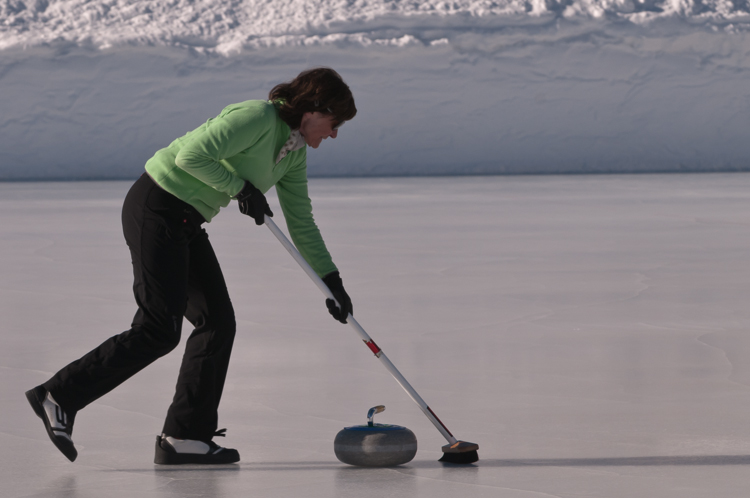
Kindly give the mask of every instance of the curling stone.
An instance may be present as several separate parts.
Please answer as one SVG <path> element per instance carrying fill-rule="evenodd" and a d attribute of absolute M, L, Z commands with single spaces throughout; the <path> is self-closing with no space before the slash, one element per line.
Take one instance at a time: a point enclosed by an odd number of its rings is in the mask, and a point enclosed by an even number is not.
<path fill-rule="evenodd" d="M 402 426 L 373 423 L 374 414 L 383 412 L 385 408 L 382 404 L 368 410 L 368 424 L 348 427 L 341 430 L 337 435 L 334 442 L 334 451 L 336 456 L 341 462 L 355 466 L 374 467 L 388 467 L 407 463 L 413 459 L 417 451 L 417 442 L 416 437 L 412 431 Z"/>

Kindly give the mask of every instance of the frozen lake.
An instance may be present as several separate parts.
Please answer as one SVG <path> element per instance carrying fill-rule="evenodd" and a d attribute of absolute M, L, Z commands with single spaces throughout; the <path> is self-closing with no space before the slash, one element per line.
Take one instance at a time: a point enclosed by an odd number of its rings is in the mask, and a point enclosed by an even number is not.
<path fill-rule="evenodd" d="M 257 227 L 232 206 L 206 227 L 223 266 L 237 314 L 238 333 L 218 423 L 229 431 L 218 443 L 240 450 L 241 463 L 220 468 L 154 466 L 153 445 L 172 395 L 182 348 L 174 351 L 77 415 L 74 437 L 80 456 L 71 464 L 53 447 L 22 394 L 108 337 L 128 329 L 134 311 L 129 255 L 120 231 L 120 207 L 130 182 L 0 183 L 0 338 L 1 458 L 0 493 L 4 498 L 169 497 L 459 497 L 740 497 L 750 488 L 750 237 L 750 174 L 314 179 L 310 185 L 317 220 L 354 303 L 356 318 L 457 438 L 479 443 L 479 462 L 470 466 L 444 466 L 437 462 L 444 439 L 351 330 L 329 318 L 320 293 L 265 227 Z M 378 403 L 388 407 L 375 421 L 406 426 L 416 433 L 420 448 L 413 462 L 393 469 L 360 469 L 337 462 L 332 441 L 340 428 L 365 422 L 367 410 Z M 271 195 L 276 221 L 283 227 L 278 201 Z"/>

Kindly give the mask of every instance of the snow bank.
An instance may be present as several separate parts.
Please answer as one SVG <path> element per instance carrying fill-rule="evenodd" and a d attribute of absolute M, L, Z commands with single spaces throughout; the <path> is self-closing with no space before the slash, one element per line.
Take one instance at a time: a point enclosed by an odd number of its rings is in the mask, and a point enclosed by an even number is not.
<path fill-rule="evenodd" d="M 310 66 L 324 65 L 336 68 L 352 87 L 360 112 L 335 140 L 310 153 L 310 174 L 317 176 L 694 171 L 750 170 L 750 18 L 748 1 L 594 1 L 327 1 L 164 1 L 4 0 L 0 2 L 0 152 L 0 180 L 34 179 L 133 178 L 154 151 L 216 114 L 228 103 L 265 96 L 271 87 Z"/>

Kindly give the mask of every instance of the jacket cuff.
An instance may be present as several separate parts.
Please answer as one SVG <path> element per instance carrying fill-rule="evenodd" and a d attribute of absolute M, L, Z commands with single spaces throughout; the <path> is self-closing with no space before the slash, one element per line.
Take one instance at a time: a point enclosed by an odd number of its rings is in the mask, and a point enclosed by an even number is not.
<path fill-rule="evenodd" d="M 229 188 L 228 195 L 234 199 L 243 189 L 246 181 L 236 176 L 235 175 Z"/>

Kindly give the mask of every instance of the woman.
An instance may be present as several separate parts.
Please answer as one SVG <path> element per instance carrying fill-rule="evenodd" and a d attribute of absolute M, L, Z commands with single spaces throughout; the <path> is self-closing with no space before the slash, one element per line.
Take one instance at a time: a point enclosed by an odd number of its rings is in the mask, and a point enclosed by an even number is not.
<path fill-rule="evenodd" d="M 78 456 L 71 438 L 76 413 L 178 345 L 184 315 L 195 327 L 187 343 L 175 392 L 161 435 L 157 437 L 155 463 L 168 464 L 193 463 L 209 464 L 239 462 L 238 451 L 218 446 L 211 438 L 224 433 L 217 430 L 217 414 L 236 328 L 233 309 L 220 267 L 202 224 L 209 221 L 235 198 L 242 213 L 252 217 L 258 226 L 264 223 L 264 215 L 273 216 L 263 193 L 275 186 L 292 240 L 305 258 L 326 283 L 342 307 L 327 299 L 326 304 L 333 317 L 344 324 L 353 307 L 314 220 L 307 190 L 306 145 L 316 149 L 324 139 L 337 137 L 338 127 L 355 116 L 356 108 L 349 88 L 335 71 L 323 67 L 302 72 L 291 82 L 279 84 L 270 92 L 268 101 L 248 101 L 226 107 L 221 114 L 157 152 L 146 164 L 146 172 L 127 193 L 122 213 L 123 232 L 131 254 L 134 273 L 134 292 L 138 308 L 130 330 L 109 339 L 85 356 L 63 368 L 47 382 L 25 393 L 36 414 L 42 419 L 51 441 L 72 461 Z"/>

